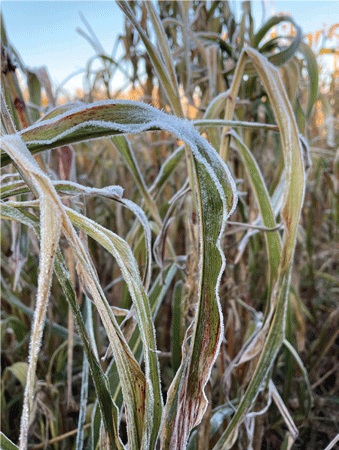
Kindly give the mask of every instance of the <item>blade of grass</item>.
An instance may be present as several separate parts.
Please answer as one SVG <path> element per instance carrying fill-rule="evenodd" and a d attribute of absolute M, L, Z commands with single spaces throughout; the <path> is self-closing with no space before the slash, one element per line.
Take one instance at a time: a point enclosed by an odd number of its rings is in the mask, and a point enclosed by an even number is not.
<path fill-rule="evenodd" d="M 145 399 L 146 380 L 139 366 L 135 360 L 123 336 L 102 290 L 94 268 L 87 253 L 66 214 L 65 210 L 59 198 L 50 181 L 37 165 L 19 135 L 6 136 L 2 141 L 2 147 L 7 150 L 13 159 L 20 152 L 21 159 L 16 161 L 30 184 L 36 189 L 40 188 L 40 181 L 48 196 L 48 208 L 53 210 L 53 214 L 49 214 L 49 220 L 55 225 L 49 229 L 54 230 L 59 221 L 55 217 L 62 218 L 62 230 L 78 260 L 77 270 L 86 282 L 95 302 L 106 330 L 116 359 L 123 388 L 125 404 L 129 414 L 128 432 L 131 448 L 138 448 L 143 438 L 143 414 L 137 414 L 138 409 L 142 411 Z M 26 446 L 28 426 L 29 405 L 27 400 L 23 416 L 22 435 L 22 449 Z M 47 275 L 51 278 L 51 271 L 48 266 L 45 272 L 42 285 L 44 297 L 48 297 L 45 279 Z M 50 241 L 55 248 L 59 234 L 55 233 Z M 34 183 L 34 174 L 38 174 L 36 187 Z M 50 265 L 50 259 L 47 247 L 46 254 L 49 259 L 46 263 Z M 31 383 L 27 383 L 27 392 L 31 387 Z M 147 431 L 144 435 L 147 441 Z M 39 347 L 35 343 L 35 350 Z M 35 340 L 40 336 L 34 336 Z M 148 431 L 153 425 L 149 425 Z M 38 332 L 41 327 L 40 321 Z"/>
<path fill-rule="evenodd" d="M 286 309 L 289 294 L 290 276 L 296 240 L 296 233 L 304 197 L 305 179 L 303 156 L 293 112 L 278 72 L 266 59 L 255 50 L 249 48 L 244 50 L 240 59 L 239 66 L 243 71 L 246 54 L 250 57 L 265 87 L 271 102 L 280 131 L 285 163 L 286 176 L 284 190 L 284 203 L 281 214 L 285 226 L 282 245 L 282 249 L 278 280 L 273 290 L 271 301 L 271 306 L 275 311 L 269 331 L 253 376 L 236 412 L 225 431 L 214 448 L 216 450 L 230 448 L 236 439 L 238 427 L 260 391 L 278 352 L 284 340 Z M 241 77 L 240 69 L 237 75 Z"/>
<path fill-rule="evenodd" d="M 10 291 L 9 287 L 5 283 L 2 279 L 1 289 L 2 295 L 8 303 L 24 313 L 32 320 L 34 316 L 34 310 L 28 307 L 23 303 Z M 46 317 L 44 325 L 51 328 L 51 329 L 55 334 L 63 339 L 68 339 L 68 330 L 64 327 L 56 323 L 53 323 L 48 319 Z M 1 204 L 1 217 L 4 219 L 9 219 L 14 217 L 10 216 L 6 213 L 6 205 Z M 80 343 L 79 335 L 74 334 L 74 340 L 76 344 Z M 19 221 L 22 223 L 24 222 L 21 220 Z"/>
<path fill-rule="evenodd" d="M 183 118 L 182 104 L 181 106 L 179 91 L 174 70 L 169 69 L 158 51 L 144 31 L 127 2 L 123 1 L 117 0 L 117 4 L 135 27 L 139 34 L 154 65 L 160 79 L 164 87 L 169 101 L 175 114 Z M 160 38 L 163 34 L 163 28 L 158 19 L 154 11 L 153 10 L 152 18 L 156 23 L 156 29 L 160 34 Z M 164 51 L 167 58 L 171 59 L 169 49 L 166 49 L 168 47 L 167 38 L 162 44 L 165 49 Z M 169 67 L 172 67 L 171 62 Z M 175 79 L 172 79 L 173 75 Z"/>
<path fill-rule="evenodd" d="M 262 175 L 258 165 L 250 151 L 242 141 L 237 133 L 233 129 L 229 132 L 236 142 L 238 151 L 242 159 L 260 210 L 261 215 L 264 226 L 268 228 L 276 228 L 276 223 L 273 210 L 268 192 Z M 278 274 L 281 257 L 281 243 L 278 230 L 273 232 L 265 233 L 265 238 L 269 261 L 269 278 L 268 301 L 271 297 L 272 290 L 278 278 Z"/>
<path fill-rule="evenodd" d="M 185 154 L 185 150 L 184 146 L 180 146 L 168 157 L 162 165 L 159 171 L 157 176 L 149 190 L 150 194 L 155 196 L 155 198 L 159 195 L 165 184 L 175 170 Z"/>
<path fill-rule="evenodd" d="M 138 187 L 148 209 L 154 220 L 161 226 L 161 220 L 158 209 L 156 205 L 149 192 L 144 179 L 141 173 L 136 160 L 133 152 L 130 146 L 129 142 L 125 136 L 115 136 L 110 139 L 123 157 L 127 164 L 127 165 L 131 172 Z"/>
<path fill-rule="evenodd" d="M 111 441 L 114 449 L 122 450 L 123 446 L 119 438 L 117 429 L 118 417 L 118 411 L 114 403 L 109 392 L 107 380 L 98 361 L 93 340 L 87 333 L 86 327 L 82 318 L 74 289 L 71 282 L 67 269 L 60 251 L 58 251 L 56 257 L 54 269 L 75 317 L 78 329 L 90 367 L 102 415 L 106 428 L 112 437 Z M 40 234 L 38 222 L 37 218 L 29 213 L 16 209 L 4 203 L 1 208 L 3 214 L 12 219 L 17 220 L 34 229 L 37 234 Z M 89 326 L 87 329 L 90 330 Z"/>
<path fill-rule="evenodd" d="M 40 347 L 41 343 L 45 317 L 53 271 L 53 263 L 56 249 L 59 239 L 61 231 L 61 218 L 58 209 L 54 203 L 50 201 L 50 184 L 47 176 L 43 173 L 35 162 L 32 164 L 31 159 L 33 159 L 22 140 L 16 135 L 8 135 L 2 139 L 1 146 L 7 153 L 25 173 L 30 182 L 35 188 L 39 194 L 40 202 L 41 242 L 39 266 L 39 270 L 38 287 L 34 320 L 33 324 L 30 344 L 29 363 L 24 398 L 23 412 L 21 417 L 20 440 L 19 449 L 24 450 L 27 446 L 29 420 L 33 403 L 35 374 Z"/>
<path fill-rule="evenodd" d="M 317 61 L 315 55 L 310 46 L 303 42 L 301 42 L 299 50 L 304 56 L 306 60 L 308 75 L 309 84 L 308 95 L 308 101 L 306 111 L 306 115 L 307 119 L 309 119 L 314 105 L 318 95 L 319 83 L 319 71 Z"/>
<path fill-rule="evenodd" d="M 157 437 L 161 418 L 161 407 L 162 403 L 160 389 L 160 378 L 156 350 L 155 334 L 150 312 L 148 300 L 139 275 L 139 271 L 130 248 L 125 241 L 115 234 L 96 223 L 67 208 L 65 208 L 73 223 L 99 242 L 116 258 L 128 287 L 134 303 L 138 320 L 140 334 L 142 339 L 145 356 L 146 378 L 145 419 L 143 426 L 143 448 L 153 448 Z M 151 427 L 151 432 L 146 429 Z"/>
<path fill-rule="evenodd" d="M 198 206 L 199 210 L 201 239 L 200 286 L 198 297 L 197 316 L 188 364 L 182 367 L 181 374 L 187 388 L 188 378 L 193 382 L 188 385 L 192 392 L 183 393 L 185 400 L 182 405 L 183 409 L 187 408 L 186 420 L 179 431 L 178 420 L 183 411 L 177 411 L 175 433 L 171 436 L 167 435 L 165 440 L 179 437 L 180 442 L 186 442 L 191 429 L 201 418 L 206 406 L 203 392 L 220 345 L 222 325 L 219 301 L 217 290 L 224 263 L 219 242 L 228 216 L 233 211 L 236 201 L 236 191 L 234 182 L 226 166 L 215 151 L 194 129 L 189 123 L 159 111 L 148 105 L 125 101 L 108 101 L 77 109 L 37 125 L 29 130 L 25 136 L 30 143 L 40 150 L 46 145 L 59 146 L 60 140 L 66 139 L 70 141 L 94 138 L 107 132 L 134 133 L 160 128 L 175 134 L 189 145 L 194 163 L 196 189 L 199 200 Z M 116 340 L 119 335 L 116 325 L 110 330 L 109 321 L 115 323 L 113 318 L 105 317 L 108 312 L 104 297 L 92 268 L 71 227 L 63 216 L 64 223 L 63 230 L 78 258 L 82 263 L 84 274 L 107 330 L 115 333 L 110 336 L 111 345 L 118 353 Z M 131 364 L 131 357 L 119 361 L 121 366 L 128 365 L 131 373 L 135 370 Z M 125 387 L 131 380 L 123 380 L 124 399 L 129 395 Z M 87 226 L 92 222 L 82 217 L 81 224 Z M 107 239 L 107 229 L 101 237 Z M 78 216 L 72 211 L 72 219 Z M 123 355 L 128 354 L 125 345 Z M 131 411 L 136 406 L 131 402 Z M 124 341 L 119 337 L 119 343 Z"/>

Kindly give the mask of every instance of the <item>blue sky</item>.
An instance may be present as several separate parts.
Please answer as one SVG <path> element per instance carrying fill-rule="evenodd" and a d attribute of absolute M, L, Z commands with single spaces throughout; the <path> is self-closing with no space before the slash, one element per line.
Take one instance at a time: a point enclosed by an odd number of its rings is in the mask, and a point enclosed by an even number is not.
<path fill-rule="evenodd" d="M 65 78 L 77 70 L 85 68 L 88 59 L 95 54 L 88 42 L 75 31 L 77 27 L 85 29 L 78 12 L 82 12 L 90 24 L 106 51 L 111 53 L 117 34 L 122 33 L 124 23 L 122 13 L 114 1 L 14 1 L 2 0 L 1 8 L 9 38 L 27 66 L 31 68 L 46 65 L 55 85 L 62 82 Z M 325 23 L 329 26 L 339 22 L 339 1 L 278 1 L 266 0 L 267 14 L 271 13 L 272 7 L 275 13 L 288 11 L 302 28 L 305 34 L 322 29 Z M 260 26 L 262 19 L 262 2 L 258 0 L 251 3 L 256 27 Z M 82 75 L 77 75 L 65 85 L 70 90 L 82 86 Z M 241 12 L 241 1 L 230 0 L 230 4 L 235 12 Z M 122 78 L 117 78 L 117 84 L 122 83 Z"/>

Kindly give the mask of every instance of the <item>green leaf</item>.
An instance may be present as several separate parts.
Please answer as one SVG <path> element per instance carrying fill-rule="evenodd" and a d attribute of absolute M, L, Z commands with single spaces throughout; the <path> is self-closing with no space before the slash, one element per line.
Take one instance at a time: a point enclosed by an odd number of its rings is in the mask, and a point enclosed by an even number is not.
<path fill-rule="evenodd" d="M 148 105 L 126 101 L 104 101 L 67 112 L 54 118 L 39 123 L 20 134 L 30 148 L 39 151 L 47 147 L 60 146 L 61 142 L 69 143 L 115 133 L 128 134 L 161 128 L 176 135 L 189 145 L 191 159 L 193 164 L 196 190 L 200 222 L 200 284 L 197 296 L 197 315 L 194 324 L 192 343 L 189 355 L 178 374 L 183 381 L 181 392 L 175 393 L 182 397 L 182 409 L 176 411 L 176 419 L 167 414 L 174 402 L 170 400 L 164 426 L 164 441 L 175 440 L 179 433 L 179 439 L 184 445 L 192 428 L 200 421 L 206 407 L 204 387 L 209 378 L 211 369 L 219 349 L 222 332 L 222 323 L 219 299 L 217 292 L 224 263 L 220 243 L 227 218 L 235 207 L 237 196 L 234 182 L 224 162 L 211 146 L 197 133 L 189 122 L 168 115 Z M 135 389 L 135 377 L 139 377 L 139 370 L 127 348 L 103 294 L 95 273 L 73 229 L 65 216 L 66 207 L 61 208 L 63 222 L 63 231 L 70 242 L 80 264 L 81 269 L 103 321 L 112 346 L 122 384 L 124 397 L 128 410 L 130 437 L 130 447 L 134 448 L 141 436 L 142 420 L 140 414 L 136 416 L 136 405 L 142 400 L 137 398 L 139 388 Z M 151 401 L 155 411 L 161 411 L 161 402 L 156 399 L 160 397 L 156 364 L 155 345 L 151 345 L 145 356 L 146 366 L 146 400 L 145 417 L 151 417 Z M 91 221 L 67 208 L 67 214 L 88 233 L 98 238 L 109 251 L 115 251 L 112 245 L 113 241 L 119 246 L 119 251 L 130 252 L 120 238 Z M 150 343 L 154 339 L 150 317 L 145 298 L 140 285 L 138 289 L 143 295 L 135 298 L 139 327 L 144 326 L 143 344 Z M 153 424 L 145 423 L 145 433 L 142 438 L 146 444 L 148 434 L 151 430 L 151 444 L 155 444 L 160 418 L 158 413 Z M 140 281 L 136 275 L 131 276 L 134 258 L 127 256 L 126 281 L 131 285 Z M 177 418 L 185 416 L 185 422 L 179 431 Z M 136 287 L 130 288 L 132 297 Z M 138 430 L 137 435 L 131 426 Z"/>
<path fill-rule="evenodd" d="M 113 449 L 123 450 L 123 446 L 119 438 L 118 429 L 118 410 L 111 397 L 108 386 L 108 382 L 103 372 L 97 357 L 94 352 L 95 348 L 94 344 L 87 332 L 91 328 L 85 326 L 80 310 L 76 295 L 60 251 L 57 252 L 54 269 L 74 315 L 81 340 L 89 363 L 94 384 L 103 419 L 111 439 L 111 444 Z M 6 204 L 1 205 L 2 214 L 6 217 L 19 221 L 33 228 L 38 235 L 40 234 L 37 218 L 25 212 L 18 210 Z"/>
<path fill-rule="evenodd" d="M 175 284 L 173 296 L 172 307 L 172 346 L 171 350 L 172 356 L 172 367 L 175 374 L 180 367 L 181 361 L 181 348 L 184 336 L 183 335 L 183 312 L 184 303 L 182 300 L 183 296 L 182 287 L 182 281 L 180 280 Z"/>
<path fill-rule="evenodd" d="M 20 448 L 17 446 L 11 441 L 1 432 L 0 433 L 0 450 L 17 450 Z"/>
<path fill-rule="evenodd" d="M 29 183 L 38 193 L 40 202 L 41 241 L 40 248 L 39 273 L 38 286 L 34 319 L 30 343 L 29 364 L 25 389 L 23 411 L 20 433 L 20 447 L 24 448 L 27 444 L 29 421 L 30 414 L 33 406 L 33 402 L 35 375 L 39 351 L 40 349 L 45 317 L 53 271 L 53 262 L 61 231 L 61 217 L 57 206 L 54 202 L 50 200 L 51 195 L 50 190 L 50 182 L 48 178 L 42 171 L 37 164 L 18 135 L 8 135 L 2 139 L 1 146 L 12 159 L 24 174 L 26 179 Z"/>
<path fill-rule="evenodd" d="M 294 25 L 296 30 L 296 34 L 292 40 L 290 45 L 285 49 L 274 55 L 269 57 L 270 62 L 278 66 L 283 64 L 293 57 L 295 53 L 298 49 L 302 41 L 303 36 L 301 28 L 297 25 L 291 17 L 286 15 L 282 15 L 280 16 L 274 16 L 269 19 L 258 31 L 254 36 L 252 46 L 255 48 L 257 48 L 259 44 L 270 29 L 280 23 L 285 21 L 289 22 Z"/>
<path fill-rule="evenodd" d="M 149 190 L 155 197 L 159 195 L 165 184 L 180 162 L 185 154 L 185 150 L 184 146 L 180 146 L 168 157 L 162 165 L 159 171 L 157 176 Z"/>
<path fill-rule="evenodd" d="M 17 362 L 15 363 L 14 363 L 10 366 L 6 367 L 4 371 L 3 376 L 4 377 L 7 372 L 11 372 L 20 382 L 23 387 L 25 388 L 28 368 L 28 364 L 24 362 Z"/>
<path fill-rule="evenodd" d="M 183 116 L 182 108 L 180 100 L 179 89 L 177 84 L 175 72 L 171 60 L 170 52 L 167 39 L 162 42 L 163 50 L 164 53 L 162 57 L 142 28 L 139 21 L 138 21 L 128 3 L 129 2 L 117 0 L 117 3 L 122 10 L 137 30 L 145 46 L 161 82 L 165 89 L 169 102 L 175 114 L 181 117 Z M 155 31 L 161 36 L 165 35 L 162 25 L 154 9 L 151 6 L 151 18 L 156 27 Z M 164 61 L 163 56 L 166 60 L 167 66 Z"/>
<path fill-rule="evenodd" d="M 309 84 L 308 95 L 308 102 L 306 110 L 306 114 L 307 120 L 309 119 L 314 105 L 318 95 L 319 83 L 319 71 L 317 62 L 316 57 L 310 46 L 303 42 L 300 45 L 299 50 L 304 56 L 306 61 L 307 67 Z"/>
<path fill-rule="evenodd" d="M 155 334 L 148 300 L 141 281 L 138 268 L 132 252 L 127 243 L 120 237 L 91 220 L 75 212 L 68 208 L 66 208 L 67 213 L 74 224 L 100 243 L 115 257 L 118 263 L 128 287 L 135 307 L 140 333 L 144 348 L 146 372 L 145 399 L 141 399 L 143 403 L 140 405 L 136 404 L 134 411 L 130 405 L 129 413 L 133 418 L 133 414 L 137 415 L 136 419 L 140 422 L 139 426 L 140 440 L 142 438 L 143 445 L 152 448 L 155 443 L 158 433 L 161 417 L 161 410 L 162 402 L 160 388 L 160 378 L 156 350 Z M 128 383 L 123 379 L 121 380 L 125 402 L 127 404 L 126 395 L 126 387 L 123 383 Z M 144 408 L 143 415 L 141 408 Z"/>
<path fill-rule="evenodd" d="M 249 56 L 265 87 L 275 114 L 276 120 L 279 127 L 284 157 L 285 167 L 284 203 L 281 214 L 285 226 L 284 231 L 278 279 L 272 292 L 270 313 L 266 317 L 264 327 L 268 326 L 272 313 L 273 316 L 266 339 L 253 376 L 236 412 L 225 431 L 214 448 L 214 450 L 229 449 L 233 444 L 237 436 L 237 430 L 245 415 L 253 404 L 263 386 L 277 354 L 284 340 L 285 332 L 286 309 L 290 285 L 290 277 L 293 257 L 296 241 L 296 233 L 304 198 L 305 182 L 305 174 L 302 150 L 299 138 L 298 131 L 293 112 L 278 72 L 262 55 L 253 49 L 244 49 L 238 64 L 237 77 L 241 77 L 247 55 Z M 226 119 L 231 116 L 234 107 L 233 102 L 227 111 Z M 239 80 L 234 81 L 233 95 L 237 93 L 235 87 L 239 88 Z"/>
<path fill-rule="evenodd" d="M 125 136 L 115 136 L 111 138 L 113 143 L 123 157 L 126 163 L 132 174 L 142 196 L 151 215 L 158 225 L 161 225 L 161 220 L 158 209 L 154 201 L 150 195 L 144 179 L 141 173 L 134 155 L 128 140 Z"/>
<path fill-rule="evenodd" d="M 239 153 L 242 159 L 254 193 L 257 202 L 259 207 L 264 226 L 268 228 L 276 228 L 276 223 L 273 210 L 268 192 L 262 175 L 259 167 L 250 151 L 234 131 L 230 131 L 230 135 L 235 139 Z M 265 237 L 270 269 L 269 275 L 270 279 L 268 293 L 268 298 L 270 299 L 273 288 L 277 280 L 281 257 L 281 242 L 278 230 L 265 233 Z"/>
<path fill-rule="evenodd" d="M 28 307 L 19 300 L 9 289 L 4 283 L 3 279 L 1 288 L 2 292 L 2 295 L 7 302 L 13 306 L 27 315 L 32 320 L 34 316 L 34 310 Z M 45 318 L 45 326 L 50 327 L 53 332 L 54 333 L 64 339 L 68 339 L 68 330 L 64 327 L 56 323 L 51 323 L 49 319 Z M 5 219 L 12 219 L 18 216 L 18 212 L 16 211 L 13 216 L 12 214 L 7 212 L 9 206 L 1 203 L 1 217 Z M 78 335 L 75 332 L 73 337 L 76 344 L 81 342 Z M 28 221 L 25 222 L 25 218 L 23 215 L 21 220 L 20 218 L 20 222 L 28 224 Z"/>

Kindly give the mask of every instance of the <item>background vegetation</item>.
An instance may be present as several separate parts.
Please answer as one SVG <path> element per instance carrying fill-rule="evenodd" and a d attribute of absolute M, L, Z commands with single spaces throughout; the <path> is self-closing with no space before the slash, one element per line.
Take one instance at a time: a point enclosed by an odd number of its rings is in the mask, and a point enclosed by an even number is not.
<path fill-rule="evenodd" d="M 124 35 L 118 38 L 124 54 L 118 61 L 115 53 L 107 55 L 85 18 L 79 31 L 95 50 L 86 67 L 86 89 L 77 97 L 61 101 L 54 91 L 44 69 L 29 70 L 11 44 L 3 25 L 1 30 L 2 88 L 8 110 L 2 102 L 2 255 L 1 448 L 64 449 L 125 448 L 156 448 L 159 428 L 162 448 L 217 449 L 326 448 L 339 432 L 339 308 L 339 228 L 338 74 L 321 87 L 316 57 L 290 16 L 275 16 L 259 29 L 253 23 L 250 2 L 243 2 L 241 19 L 238 24 L 227 1 L 148 2 L 118 2 L 126 16 Z M 126 74 L 127 92 L 113 92 L 111 81 L 117 69 Z M 119 103 L 114 100 L 125 97 L 154 106 L 158 111 L 139 103 Z M 281 22 L 291 25 L 291 35 L 279 34 Z M 54 267 L 56 277 L 44 276 L 44 269 Z M 101 62 L 101 69 L 91 69 L 95 58 Z M 35 162 L 25 153 L 27 149 L 35 155 Z M 225 270 L 219 249 L 226 257 Z"/>

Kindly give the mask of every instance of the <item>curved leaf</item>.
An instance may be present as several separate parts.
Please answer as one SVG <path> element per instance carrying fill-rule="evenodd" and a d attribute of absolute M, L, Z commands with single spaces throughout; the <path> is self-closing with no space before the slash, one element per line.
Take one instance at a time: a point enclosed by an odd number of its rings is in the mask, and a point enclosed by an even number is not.
<path fill-rule="evenodd" d="M 278 66 L 283 64 L 293 57 L 295 53 L 298 49 L 302 41 L 303 36 L 301 28 L 297 25 L 291 17 L 286 15 L 279 16 L 274 16 L 269 19 L 258 31 L 254 36 L 252 46 L 255 48 L 257 48 L 259 44 L 264 37 L 270 29 L 280 23 L 285 21 L 289 22 L 294 25 L 296 30 L 296 34 L 293 38 L 290 45 L 285 49 L 274 55 L 269 57 L 270 62 Z"/>
<path fill-rule="evenodd" d="M 92 346 L 91 340 L 87 333 L 75 292 L 68 273 L 67 269 L 60 251 L 57 251 L 54 268 L 56 274 L 71 308 L 76 321 L 79 333 L 90 367 L 102 416 L 107 430 L 111 438 L 111 442 L 112 448 L 122 450 L 123 446 L 119 438 L 118 431 L 118 411 L 116 406 L 112 400 L 108 387 L 108 383 L 94 350 L 96 348 Z M 37 218 L 33 217 L 28 213 L 12 207 L 7 204 L 1 204 L 1 211 L 2 216 L 10 219 L 19 221 L 32 228 L 38 235 L 40 231 Z"/>
<path fill-rule="evenodd" d="M 292 109 L 278 72 L 260 53 L 253 49 L 248 48 L 243 50 L 239 63 L 238 73 L 240 78 L 248 54 L 265 87 L 271 102 L 280 131 L 285 163 L 286 176 L 284 190 L 284 203 L 281 214 L 285 226 L 283 238 L 278 280 L 273 289 L 271 300 L 271 313 L 274 309 L 274 314 L 269 331 L 253 376 L 236 412 L 225 431 L 214 448 L 214 450 L 229 449 L 236 439 L 238 427 L 245 415 L 252 406 L 260 391 L 279 350 L 284 340 L 285 331 L 286 309 L 289 291 L 292 262 L 296 241 L 296 233 L 304 197 L 305 183 L 305 174 L 303 156 L 296 123 Z M 232 116 L 233 104 L 227 111 L 226 119 Z M 268 326 L 268 314 L 264 326 Z M 240 84 L 234 84 L 238 88 Z"/>
<path fill-rule="evenodd" d="M 315 55 L 310 46 L 303 42 L 300 45 L 299 50 L 304 56 L 306 60 L 308 75 L 309 83 L 308 96 L 309 94 L 308 101 L 306 112 L 306 116 L 308 120 L 310 116 L 313 107 L 318 95 L 319 81 L 319 73 L 317 61 Z"/>
<path fill-rule="evenodd" d="M 232 130 L 230 133 L 236 141 L 238 151 L 242 159 L 259 207 L 263 223 L 265 227 L 270 228 L 276 227 L 276 223 L 273 210 L 270 199 L 263 177 L 257 164 L 250 151 L 242 141 L 238 135 Z M 278 231 L 265 233 L 266 246 L 268 254 L 270 273 L 270 281 L 269 286 L 268 297 L 270 299 L 273 287 L 278 278 L 278 274 L 281 257 L 281 243 L 279 233 Z"/>
<path fill-rule="evenodd" d="M 201 240 L 200 257 L 200 286 L 197 295 L 197 314 L 194 324 L 190 354 L 181 367 L 177 376 L 182 380 L 181 389 L 173 395 L 182 398 L 181 408 L 176 411 L 175 418 L 170 412 L 174 400 L 170 398 L 165 415 L 163 445 L 168 441 L 186 443 L 192 428 L 199 423 L 206 407 L 204 387 L 209 378 L 211 369 L 219 349 L 222 333 L 222 323 L 218 292 L 220 278 L 225 263 L 220 244 L 226 220 L 236 205 L 236 190 L 235 185 L 226 165 L 212 147 L 197 133 L 189 122 L 168 115 L 148 105 L 127 101 L 104 101 L 85 107 L 77 108 L 25 130 L 20 136 L 25 140 L 30 149 L 40 151 L 45 148 L 59 147 L 61 142 L 67 143 L 117 133 L 127 134 L 162 128 L 176 135 L 190 146 L 194 165 L 195 189 L 197 194 Z M 102 302 L 92 282 L 88 277 L 88 282 L 92 283 L 97 302 Z M 81 219 L 88 226 L 90 220 Z M 75 221 L 76 213 L 72 212 L 72 217 Z M 102 235 L 107 237 L 107 229 Z M 78 257 L 82 257 L 77 250 Z"/>

